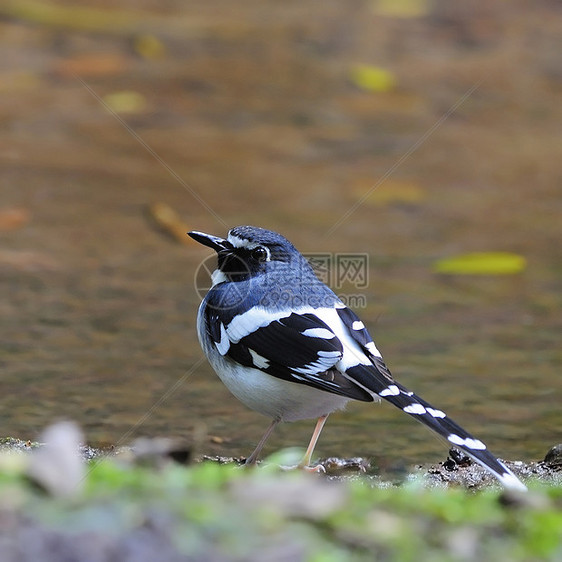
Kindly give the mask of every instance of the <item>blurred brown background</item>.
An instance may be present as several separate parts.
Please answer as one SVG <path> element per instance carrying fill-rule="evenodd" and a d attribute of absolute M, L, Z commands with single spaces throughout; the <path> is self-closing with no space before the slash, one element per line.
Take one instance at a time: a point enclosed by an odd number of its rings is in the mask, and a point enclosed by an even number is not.
<path fill-rule="evenodd" d="M 535 459 L 560 440 L 562 383 L 560 377 L 562 182 L 562 6 L 556 1 L 303 0 L 295 1 L 81 1 L 5 0 L 0 7 L 0 239 L 1 325 L 0 434 L 32 439 L 52 418 L 73 418 L 83 425 L 90 442 L 118 443 L 137 435 L 188 435 L 202 423 L 208 431 L 202 453 L 248 454 L 267 422 L 232 399 L 206 364 L 189 371 L 202 355 L 196 340 L 195 319 L 199 298 L 194 288 L 194 272 L 209 252 L 182 236 L 187 228 L 225 234 L 228 226 L 253 224 L 281 231 L 304 252 L 365 252 L 371 255 L 366 307 L 359 311 L 396 377 L 488 442 L 501 457 Z M 407 417 L 390 407 L 359 404 L 332 418 L 318 446 L 318 455 L 374 455 L 381 466 L 443 458 L 446 449 Z M 527 261 L 524 270 L 501 275 L 437 275 L 436 260 L 474 252 L 512 252 Z M 306 443 L 313 423 L 285 425 L 272 440 L 269 448 Z"/>

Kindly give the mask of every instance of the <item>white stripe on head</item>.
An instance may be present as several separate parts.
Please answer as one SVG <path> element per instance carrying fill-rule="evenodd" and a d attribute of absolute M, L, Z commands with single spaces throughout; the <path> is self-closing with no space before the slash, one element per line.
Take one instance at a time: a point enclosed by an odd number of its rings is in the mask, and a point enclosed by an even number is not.
<path fill-rule="evenodd" d="M 229 242 L 236 248 L 251 250 L 261 246 L 266 250 L 267 254 L 266 261 L 270 261 L 271 257 L 271 252 L 267 246 L 258 242 L 251 241 L 244 238 L 238 236 L 229 232 L 227 238 L 228 242 Z"/>
<path fill-rule="evenodd" d="M 235 235 L 229 232 L 227 238 L 228 240 L 234 247 L 239 248 L 252 249 L 259 245 L 255 242 L 251 242 L 248 240 Z"/>

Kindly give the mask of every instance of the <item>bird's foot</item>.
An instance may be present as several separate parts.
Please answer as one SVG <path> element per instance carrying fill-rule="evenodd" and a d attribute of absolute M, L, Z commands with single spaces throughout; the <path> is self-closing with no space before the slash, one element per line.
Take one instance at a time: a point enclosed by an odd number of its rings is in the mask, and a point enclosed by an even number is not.
<path fill-rule="evenodd" d="M 319 474 L 323 474 L 327 473 L 325 467 L 321 464 L 319 464 L 314 466 L 306 465 L 297 465 L 299 466 L 297 467 L 306 472 Z"/>

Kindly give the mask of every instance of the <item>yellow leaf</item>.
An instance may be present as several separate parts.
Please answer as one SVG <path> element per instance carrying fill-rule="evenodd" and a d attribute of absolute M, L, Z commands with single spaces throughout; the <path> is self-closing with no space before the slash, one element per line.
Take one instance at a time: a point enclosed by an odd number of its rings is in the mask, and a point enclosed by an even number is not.
<path fill-rule="evenodd" d="M 134 39 L 134 48 L 136 52 L 144 58 L 149 59 L 157 59 L 161 58 L 165 55 L 166 49 L 163 43 L 155 36 L 151 34 L 141 34 Z"/>
<path fill-rule="evenodd" d="M 396 204 L 400 204 L 415 205 L 421 203 L 426 197 L 426 193 L 424 189 L 417 184 L 412 182 L 396 180 L 388 180 L 373 189 L 375 181 L 371 179 L 370 181 L 360 180 L 360 183 L 354 193 L 358 199 L 363 200 L 368 204 L 375 206 L 384 206 Z"/>
<path fill-rule="evenodd" d="M 143 111 L 146 107 L 146 98 L 141 94 L 136 91 L 120 91 L 108 94 L 103 97 L 104 102 L 114 111 L 117 113 L 135 113 Z"/>
<path fill-rule="evenodd" d="M 423 16 L 429 12 L 430 6 L 429 0 L 372 0 L 372 9 L 378 14 L 385 16 L 394 17 L 411 18 Z"/>
<path fill-rule="evenodd" d="M 527 264 L 526 259 L 522 256 L 514 253 L 504 252 L 476 252 L 452 257 L 436 261 L 433 265 L 433 271 L 437 273 L 448 274 L 473 275 L 506 275 L 519 273 L 525 269 Z"/>
<path fill-rule="evenodd" d="M 356 64 L 351 71 L 351 80 L 356 86 L 363 90 L 371 92 L 387 92 L 394 89 L 396 86 L 396 77 L 389 71 L 380 67 L 362 64 Z"/>

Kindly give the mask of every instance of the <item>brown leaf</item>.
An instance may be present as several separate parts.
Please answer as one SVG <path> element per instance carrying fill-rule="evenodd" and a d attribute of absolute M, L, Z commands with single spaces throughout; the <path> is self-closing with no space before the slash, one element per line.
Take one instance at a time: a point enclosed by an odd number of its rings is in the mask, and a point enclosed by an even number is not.
<path fill-rule="evenodd" d="M 125 71 L 130 65 L 130 60 L 126 57 L 122 55 L 110 53 L 97 53 L 95 54 L 85 54 L 61 60 L 56 63 L 53 70 L 56 75 L 63 77 L 70 77 L 77 75 L 84 77 L 91 77 L 113 75 L 119 74 Z"/>
<path fill-rule="evenodd" d="M 6 208 L 0 210 L 0 231 L 9 231 L 16 230 L 23 227 L 29 222 L 31 215 L 27 209 L 21 208 Z"/>
<path fill-rule="evenodd" d="M 168 205 L 160 202 L 152 203 L 148 208 L 148 215 L 161 230 L 183 244 L 192 244 L 191 239 L 186 235 L 189 228 L 180 218 L 178 214 Z"/>

